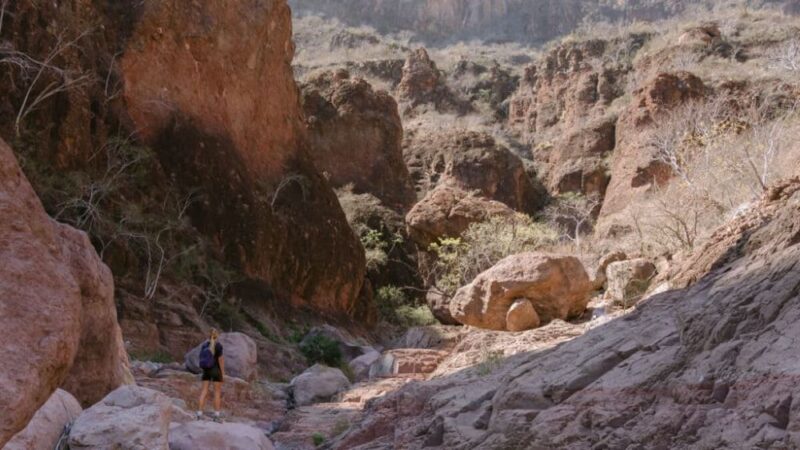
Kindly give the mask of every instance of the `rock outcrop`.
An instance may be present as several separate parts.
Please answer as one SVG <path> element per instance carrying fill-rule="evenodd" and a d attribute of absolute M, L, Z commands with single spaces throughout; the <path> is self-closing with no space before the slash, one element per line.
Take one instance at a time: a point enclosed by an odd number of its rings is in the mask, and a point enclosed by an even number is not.
<path fill-rule="evenodd" d="M 223 353 L 225 364 L 225 371 L 227 375 L 249 381 L 253 380 L 256 376 L 258 367 L 257 354 L 257 348 L 255 343 L 252 338 L 243 333 L 236 332 L 220 334 L 219 341 L 223 348 Z M 185 367 L 190 371 L 194 373 L 200 373 L 199 361 L 200 351 L 202 344 L 199 344 L 185 355 Z"/>
<path fill-rule="evenodd" d="M 597 39 L 560 45 L 551 51 L 537 64 L 528 67 L 517 91 L 510 100 L 508 123 L 532 145 L 532 156 L 536 163 L 537 172 L 550 192 L 556 194 L 575 192 L 602 198 L 610 179 L 606 160 L 616 147 L 615 131 L 617 118 L 609 109 L 612 102 L 624 93 L 625 72 L 631 68 L 617 66 L 606 61 L 606 53 L 616 52 L 633 55 L 643 44 L 645 36 L 635 36 L 611 41 Z"/>
<path fill-rule="evenodd" d="M 443 237 L 459 237 L 473 223 L 484 221 L 492 217 L 511 217 L 516 213 L 502 203 L 484 198 L 448 184 L 441 184 L 431 191 L 407 214 L 406 219 L 409 236 L 421 249 L 427 250 L 430 244 Z"/>
<path fill-rule="evenodd" d="M 666 183 L 673 175 L 671 168 L 658 159 L 653 148 L 642 141 L 648 137 L 646 131 L 660 115 L 689 101 L 701 99 L 706 95 L 707 89 L 702 80 L 689 72 L 660 73 L 634 92 L 634 99 L 622 113 L 617 124 L 617 145 L 612 158 L 610 172 L 611 178 L 600 215 L 602 219 L 620 212 L 654 186 Z"/>
<path fill-rule="evenodd" d="M 139 139 L 156 150 L 162 165 L 184 192 L 196 195 L 188 213 L 200 229 L 221 245 L 228 260 L 251 277 L 267 284 L 278 300 L 296 307 L 309 306 L 319 313 L 340 316 L 361 314 L 359 296 L 365 270 L 363 250 L 350 229 L 331 189 L 311 162 L 297 88 L 290 65 L 294 50 L 291 35 L 291 13 L 285 1 L 232 4 L 218 0 L 195 4 L 160 1 L 146 2 L 128 40 L 126 50 L 120 63 L 128 112 Z"/>
<path fill-rule="evenodd" d="M 794 341 L 800 337 L 800 296 L 800 177 L 772 188 L 751 212 L 718 230 L 704 245 L 679 264 L 671 274 L 675 289 L 649 298 L 632 314 L 605 323 L 549 351 L 522 353 L 508 359 L 492 373 L 444 375 L 427 382 L 410 385 L 370 405 L 364 418 L 334 448 L 365 448 L 374 443 L 402 448 L 424 447 L 505 449 L 512 448 L 792 448 L 800 446 L 795 397 L 798 373 Z"/>
<path fill-rule="evenodd" d="M 444 76 L 430 57 L 426 49 L 420 48 L 410 53 L 403 66 L 401 80 L 397 87 L 398 98 L 412 109 L 420 105 L 429 104 L 439 111 L 464 112 L 469 111 L 469 105 L 457 98 L 447 85 Z"/>
<path fill-rule="evenodd" d="M 24 429 L 18 433 L 4 446 L 2 450 L 27 450 L 50 449 L 56 448 L 56 445 L 64 432 L 66 426 L 75 420 L 82 411 L 80 404 L 72 395 L 58 388 L 36 413 Z"/>
<path fill-rule="evenodd" d="M 506 147 L 496 142 L 492 136 L 485 132 L 449 130 L 437 133 L 422 133 L 408 138 L 404 155 L 418 192 L 423 195 L 442 183 L 449 182 L 467 191 L 479 191 L 484 197 L 501 202 L 515 210 L 532 214 L 538 211 L 546 202 L 546 193 L 539 189 L 529 175 L 521 159 Z"/>
<path fill-rule="evenodd" d="M 10 148 L 0 139 L 0 223 L 0 328 L 9 337 L 0 348 L 0 358 L 3 362 L 0 372 L 0 410 L 13 413 L 0 415 L 0 445 L 4 444 L 15 434 L 21 430 L 58 387 L 64 385 L 85 404 L 90 404 L 115 388 L 131 379 L 113 300 L 113 281 L 109 270 L 100 260 L 85 234 L 58 223 L 47 216 L 39 200 L 18 165 Z"/>
<path fill-rule="evenodd" d="M 475 278 L 470 284 L 459 289 L 450 302 L 450 308 L 453 318 L 464 324 L 492 330 L 523 331 L 554 320 L 579 317 L 585 311 L 593 286 L 581 262 L 573 257 L 534 253 L 525 253 L 508 257 Z"/>
<path fill-rule="evenodd" d="M 396 102 L 386 91 L 375 91 L 364 79 L 351 79 L 348 72 L 340 70 L 335 72 L 325 72 L 307 81 L 303 86 L 302 104 L 307 119 L 310 137 L 310 153 L 316 167 L 325 174 L 334 188 L 352 184 L 354 193 L 369 193 L 380 199 L 384 205 L 396 210 L 405 210 L 416 198 L 402 154 L 403 129 Z"/>

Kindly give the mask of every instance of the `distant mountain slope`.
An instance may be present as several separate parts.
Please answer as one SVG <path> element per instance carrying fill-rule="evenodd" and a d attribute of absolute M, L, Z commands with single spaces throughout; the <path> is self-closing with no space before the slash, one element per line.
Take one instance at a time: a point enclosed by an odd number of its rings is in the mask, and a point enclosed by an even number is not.
<path fill-rule="evenodd" d="M 301 13 L 317 13 L 335 17 L 349 25 L 370 25 L 382 32 L 414 31 L 421 38 L 431 42 L 475 38 L 491 41 L 510 41 L 545 42 L 571 32 L 586 20 L 593 21 L 612 21 L 657 20 L 671 17 L 684 11 L 691 6 L 704 5 L 709 7 L 742 4 L 727 0 L 704 0 L 700 1 L 678 0 L 429 0 L 290 0 L 290 4 L 295 11 Z M 787 12 L 800 13 L 800 0 L 759 0 L 747 2 L 752 7 L 771 6 L 781 8 Z"/>

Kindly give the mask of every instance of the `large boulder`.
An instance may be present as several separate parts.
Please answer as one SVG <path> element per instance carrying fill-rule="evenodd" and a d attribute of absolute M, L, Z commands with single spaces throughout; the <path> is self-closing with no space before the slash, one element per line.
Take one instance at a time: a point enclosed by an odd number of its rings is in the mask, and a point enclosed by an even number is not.
<path fill-rule="evenodd" d="M 233 332 L 231 333 L 221 333 L 219 337 L 219 341 L 223 346 L 223 352 L 226 375 L 247 380 L 252 380 L 256 377 L 257 371 L 257 348 L 255 343 L 251 337 L 239 332 Z M 202 343 L 194 348 L 185 355 L 185 366 L 190 372 L 197 373 L 201 372 L 199 365 L 199 356 Z"/>
<path fill-rule="evenodd" d="M 485 221 L 492 217 L 513 217 L 516 213 L 503 203 L 487 199 L 449 184 L 441 184 L 430 192 L 407 214 L 406 219 L 409 237 L 422 249 L 427 250 L 430 245 L 443 237 L 459 237 L 471 224 Z"/>
<path fill-rule="evenodd" d="M 455 319 L 464 324 L 494 330 L 509 330 L 509 317 L 515 332 L 520 330 L 521 324 L 525 324 L 528 328 L 557 319 L 566 319 L 578 317 L 585 311 L 593 286 L 581 262 L 576 257 L 537 253 L 525 253 L 508 257 L 481 274 L 470 284 L 458 290 L 450 304 L 451 313 Z M 528 306 L 516 302 L 523 300 L 530 303 L 538 319 L 530 314 L 525 315 L 525 311 L 531 312 Z"/>
<path fill-rule="evenodd" d="M 0 328 L 8 338 L 0 348 L 0 410 L 5 411 L 0 416 L 0 447 L 23 428 L 57 388 L 64 384 L 85 404 L 96 401 L 111 390 L 130 379 L 121 333 L 117 323 L 113 295 L 113 281 L 109 270 L 100 260 L 85 234 L 54 221 L 49 217 L 18 165 L 10 148 L 0 139 L 0 277 Z M 82 384 L 74 383 L 78 378 L 84 380 Z"/>
<path fill-rule="evenodd" d="M 75 422 L 71 430 L 68 443 L 72 450 L 99 450 L 112 449 L 129 450 L 140 449 L 165 450 L 169 449 L 168 434 L 172 416 L 173 402 L 166 396 L 156 391 L 136 386 L 124 386 L 111 393 L 98 403 L 82 413 Z"/>
<path fill-rule="evenodd" d="M 608 281 L 608 285 L 606 293 L 610 300 L 625 307 L 633 306 L 642 298 L 648 289 L 656 273 L 656 266 L 649 260 L 640 258 L 632 260 L 611 263 L 606 270 Z"/>
<path fill-rule="evenodd" d="M 195 200 L 187 211 L 194 225 L 222 247 L 227 260 L 270 289 L 261 296 L 281 299 L 295 307 L 309 307 L 320 313 L 338 317 L 359 316 L 363 311 L 359 297 L 365 273 L 365 260 L 362 246 L 348 225 L 332 189 L 313 164 L 291 63 L 294 50 L 291 29 L 291 12 L 285 0 L 262 2 L 232 2 L 217 0 L 193 3 L 160 0 L 144 2 L 133 26 L 120 64 L 127 111 L 138 138 L 155 149 L 162 167 L 181 190 Z"/>
<path fill-rule="evenodd" d="M 239 423 L 218 423 L 206 421 L 196 421 L 183 424 L 172 428 L 169 434 L 169 450 L 273 450 L 274 447 L 263 431 L 248 425 Z"/>
<path fill-rule="evenodd" d="M 73 422 L 82 412 L 81 406 L 73 396 L 64 390 L 57 389 L 36 413 L 24 429 L 15 435 L 5 446 L 2 450 L 28 450 L 51 449 L 55 447 L 64 432 L 66 426 Z"/>
<path fill-rule="evenodd" d="M 349 388 L 351 384 L 347 377 L 339 369 L 317 364 L 308 369 L 304 372 L 293 379 L 290 384 L 296 406 L 303 406 L 315 403 L 329 401 L 337 394 Z"/>
<path fill-rule="evenodd" d="M 346 71 L 341 70 L 334 73 L 325 72 L 309 80 L 303 86 L 302 104 L 307 120 L 311 143 L 310 150 L 316 167 L 325 173 L 331 184 L 337 188 L 351 184 L 355 193 L 372 193 L 386 205 L 396 210 L 406 209 L 416 198 L 402 153 L 403 128 L 395 100 L 386 91 L 374 91 L 370 84 L 362 79 L 351 79 Z"/>

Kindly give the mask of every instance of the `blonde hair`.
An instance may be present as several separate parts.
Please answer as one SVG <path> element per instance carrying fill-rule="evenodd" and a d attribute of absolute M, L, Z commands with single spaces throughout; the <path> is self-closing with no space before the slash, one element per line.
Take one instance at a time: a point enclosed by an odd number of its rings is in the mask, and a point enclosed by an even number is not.
<path fill-rule="evenodd" d="M 218 330 L 214 329 L 213 328 L 210 332 L 209 344 L 209 348 L 212 354 L 215 354 L 217 340 L 219 336 Z"/>

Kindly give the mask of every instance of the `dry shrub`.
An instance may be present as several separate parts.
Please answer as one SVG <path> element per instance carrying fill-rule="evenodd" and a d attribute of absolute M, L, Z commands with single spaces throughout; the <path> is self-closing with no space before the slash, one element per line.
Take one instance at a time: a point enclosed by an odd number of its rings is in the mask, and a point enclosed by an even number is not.
<path fill-rule="evenodd" d="M 705 235 L 725 221 L 747 209 L 774 182 L 789 175 L 800 159 L 796 143 L 800 135 L 800 118 L 796 105 L 785 102 L 783 98 L 766 96 L 760 99 L 743 102 L 733 97 L 720 96 L 710 101 L 691 103 L 664 115 L 650 135 L 649 144 L 660 161 L 671 169 L 674 179 L 666 186 L 656 186 L 648 198 L 632 206 L 629 214 L 630 224 L 639 238 L 641 250 L 647 253 L 673 252 L 694 247 Z"/>

